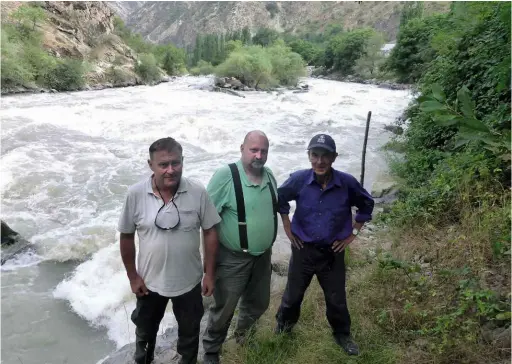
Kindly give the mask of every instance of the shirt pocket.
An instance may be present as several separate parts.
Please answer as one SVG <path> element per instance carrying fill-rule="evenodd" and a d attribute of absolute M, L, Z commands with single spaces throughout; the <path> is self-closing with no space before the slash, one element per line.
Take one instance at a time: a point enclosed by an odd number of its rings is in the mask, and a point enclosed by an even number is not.
<path fill-rule="evenodd" d="M 315 222 L 317 216 L 316 215 L 316 209 L 314 206 L 310 206 L 305 204 L 297 204 L 296 210 L 294 214 L 294 218 L 298 218 L 297 219 L 300 223 L 305 225 L 312 224 Z"/>
<path fill-rule="evenodd" d="M 331 227 L 336 228 L 341 226 L 345 224 L 348 218 L 349 220 L 350 216 L 350 208 L 347 206 L 336 206 L 330 208 L 329 221 L 329 225 L 330 223 Z"/>
<path fill-rule="evenodd" d="M 180 222 L 178 226 L 179 230 L 186 231 L 191 231 L 199 228 L 199 221 L 198 214 L 196 210 L 190 210 L 182 209 L 179 211 L 180 215 Z"/>

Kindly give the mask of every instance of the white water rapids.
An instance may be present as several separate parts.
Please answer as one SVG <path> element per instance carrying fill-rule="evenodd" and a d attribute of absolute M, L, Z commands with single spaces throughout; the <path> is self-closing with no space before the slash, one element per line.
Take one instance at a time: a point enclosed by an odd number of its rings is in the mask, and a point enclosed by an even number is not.
<path fill-rule="evenodd" d="M 370 191 L 374 181 L 386 171 L 384 155 L 379 149 L 391 136 L 382 128 L 399 116 L 410 100 L 409 91 L 391 91 L 374 86 L 313 79 L 305 79 L 311 90 L 304 94 L 253 92 L 244 93 L 245 98 L 199 90 L 198 86 L 213 82 L 209 77 L 183 77 L 164 85 L 55 94 L 2 97 L 1 164 L 1 218 L 27 239 L 35 244 L 36 253 L 24 254 L 2 266 L 2 362 L 6 364 L 65 363 L 95 363 L 116 348 L 134 340 L 134 327 L 129 318 L 135 304 L 119 253 L 116 229 L 119 212 L 128 186 L 149 175 L 147 163 L 149 145 L 158 138 L 170 135 L 183 144 L 185 157 L 184 174 L 206 185 L 215 169 L 239 158 L 239 147 L 246 132 L 261 128 L 270 138 L 270 150 L 267 165 L 272 168 L 280 184 L 293 170 L 309 167 L 305 149 L 310 138 L 317 133 L 328 133 L 334 137 L 340 154 L 334 166 L 359 178 L 361 154 L 367 111 L 373 111 L 367 153 L 365 186 Z M 281 232 L 273 252 L 276 256 L 289 254 L 289 247 Z M 170 306 L 161 326 L 162 331 L 174 323 Z"/>

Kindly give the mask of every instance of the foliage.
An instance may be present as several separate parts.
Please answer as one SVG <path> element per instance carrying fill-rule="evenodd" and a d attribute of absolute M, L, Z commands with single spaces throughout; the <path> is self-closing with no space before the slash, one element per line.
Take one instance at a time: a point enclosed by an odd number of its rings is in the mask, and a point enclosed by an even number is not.
<path fill-rule="evenodd" d="M 326 50 L 325 59 L 325 65 L 328 69 L 332 67 L 337 70 L 346 75 L 352 74 L 357 60 L 366 55 L 367 48 L 366 47 L 367 42 L 375 35 L 375 31 L 368 28 L 363 28 L 347 32 L 335 37 L 330 40 Z"/>
<path fill-rule="evenodd" d="M 268 46 L 275 42 L 279 37 L 279 33 L 276 31 L 272 29 L 266 28 L 260 28 L 252 39 L 253 44 L 258 45 L 264 46 Z"/>
<path fill-rule="evenodd" d="M 408 123 L 400 144 L 403 154 L 391 163 L 392 171 L 401 179 L 400 198 L 383 218 L 400 238 L 392 257 L 385 257 L 376 273 L 374 288 L 386 283 L 386 292 L 400 292 L 399 296 L 385 293 L 373 298 L 371 307 L 378 308 L 378 302 L 388 302 L 377 317 L 384 335 L 397 336 L 400 341 L 415 342 L 420 339 L 426 342 L 421 360 L 440 363 L 463 362 L 497 362 L 510 359 L 510 343 L 486 338 L 484 331 L 500 332 L 510 330 L 510 127 L 510 3 L 488 2 L 459 2 L 452 4 L 450 14 L 410 19 L 400 28 L 397 44 L 392 52 L 389 63 L 402 79 L 409 82 L 417 80 L 419 94 L 406 112 Z M 429 264 L 417 262 L 418 257 L 427 257 Z"/>
<path fill-rule="evenodd" d="M 300 55 L 291 51 L 290 47 L 287 47 L 282 40 L 279 40 L 270 47 L 265 48 L 260 46 L 253 45 L 237 49 L 231 52 L 227 60 L 217 67 L 216 74 L 222 77 L 234 77 L 238 79 L 247 86 L 254 87 L 259 87 L 281 85 L 295 85 L 298 81 L 299 77 L 305 76 L 305 65 Z"/>
<path fill-rule="evenodd" d="M 405 25 L 401 27 L 397 37 L 397 41 L 395 46 L 392 50 L 387 62 L 387 67 L 395 72 L 401 82 L 415 82 L 420 78 L 428 65 L 436 56 L 436 51 L 432 48 L 431 43 L 434 36 L 442 27 L 446 22 L 446 15 L 437 15 L 431 17 L 410 19 Z"/>
<path fill-rule="evenodd" d="M 231 53 L 225 62 L 218 66 L 216 73 L 218 76 L 225 77 L 235 77 L 247 86 L 256 87 L 267 84 L 271 82 L 272 65 L 263 47 L 254 45 L 254 46 L 245 47 Z"/>
<path fill-rule="evenodd" d="M 127 45 L 144 59 L 146 65 L 141 66 L 140 64 L 134 68 L 144 75 L 143 79 L 147 78 L 148 82 L 156 81 L 157 73 L 153 66 L 153 62 L 147 55 L 152 55 L 155 60 L 154 67 L 161 67 L 168 75 L 177 75 L 185 66 L 187 58 L 186 54 L 184 50 L 176 47 L 172 44 L 167 44 L 155 45 L 144 40 L 140 34 L 134 33 L 126 27 L 123 21 L 118 17 L 114 17 L 114 33 L 121 37 Z"/>
<path fill-rule="evenodd" d="M 117 67 L 113 65 L 107 70 L 106 74 L 106 78 L 110 81 L 115 85 L 123 84 L 131 80 L 132 78 L 129 73 L 128 73 L 120 67 Z"/>
<path fill-rule="evenodd" d="M 279 85 L 297 85 L 299 77 L 303 77 L 306 75 L 305 68 L 305 63 L 299 54 L 292 52 L 291 48 L 286 46 L 281 39 L 273 44 L 273 46 L 266 49 L 267 54 L 270 59 L 272 67 L 272 77 Z"/>
<path fill-rule="evenodd" d="M 457 99 L 454 105 L 448 104 L 444 91 L 437 83 L 432 86 L 432 95 L 425 96 L 420 98 L 420 109 L 425 112 L 431 112 L 433 115 L 433 119 L 438 125 L 448 127 L 454 127 L 458 129 L 454 142 L 454 148 L 458 148 L 463 146 L 472 141 L 483 143 L 485 149 L 489 150 L 497 157 L 510 163 L 510 141 L 511 137 L 510 130 L 494 131 L 489 128 L 485 123 L 477 119 L 475 115 L 474 106 L 469 90 L 464 85 L 457 93 Z"/>
<path fill-rule="evenodd" d="M 46 86 L 59 91 L 74 90 L 78 90 L 85 84 L 84 75 L 84 66 L 82 60 L 66 59 L 64 60 L 59 60 L 54 68 L 50 69 L 48 73 L 44 75 L 44 81 Z"/>
<path fill-rule="evenodd" d="M 18 86 L 33 86 L 37 84 L 44 86 L 44 77 L 49 71 L 55 67 L 56 59 L 48 54 L 42 47 L 42 34 L 38 28 L 44 21 L 44 12 L 40 7 L 24 6 L 19 7 L 11 16 L 15 23 L 3 23 L 1 28 L 2 38 L 2 59 L 1 76 L 2 88 L 6 88 Z"/>
<path fill-rule="evenodd" d="M 1 80 L 2 88 L 25 85 L 34 80 L 34 77 L 31 68 L 24 56 L 24 52 L 23 45 L 19 43 L 10 41 L 8 34 L 5 27 L 2 27 L 1 38 L 2 36 L 1 59 Z"/>
<path fill-rule="evenodd" d="M 198 34 L 195 41 L 195 45 L 188 49 L 189 57 L 188 55 L 189 65 L 197 65 L 200 60 L 202 60 L 217 65 L 223 62 L 233 50 L 237 49 L 245 45 L 252 45 L 252 40 L 251 33 L 248 27 L 244 27 L 241 31 L 236 31 L 225 34 L 218 34 L 214 33 L 208 34 Z"/>
<path fill-rule="evenodd" d="M 322 52 L 322 50 L 316 45 L 311 42 L 302 39 L 298 39 L 288 43 L 292 51 L 299 54 L 307 64 L 311 64 L 316 63 Z"/>
<path fill-rule="evenodd" d="M 19 7 L 10 15 L 12 19 L 16 21 L 19 29 L 21 33 L 27 34 L 35 31 L 37 26 L 39 26 L 43 23 L 46 18 L 45 12 L 42 8 L 35 6 L 28 6 L 24 5 Z"/>
<path fill-rule="evenodd" d="M 161 77 L 161 73 L 159 68 L 158 68 L 156 60 L 154 54 L 141 54 L 135 64 L 134 69 L 135 73 L 140 76 L 143 81 L 147 83 L 152 83 L 156 81 L 159 81 Z"/>
<path fill-rule="evenodd" d="M 227 42 L 225 48 L 226 56 L 227 56 L 234 51 L 239 50 L 243 47 L 243 44 L 241 40 L 231 40 Z"/>
<path fill-rule="evenodd" d="M 209 75 L 214 73 L 215 69 L 215 68 L 211 63 L 201 60 L 200 60 L 197 65 L 197 66 L 191 69 L 191 74 L 195 76 L 202 75 Z"/>
<path fill-rule="evenodd" d="M 360 76 L 366 78 L 371 78 L 375 77 L 377 73 L 383 65 L 384 59 L 381 49 L 384 43 L 384 36 L 380 33 L 375 33 L 366 41 L 364 52 L 362 56 L 356 60 L 356 63 L 354 69 L 355 73 Z"/>
<path fill-rule="evenodd" d="M 175 75 L 179 74 L 181 68 L 185 66 L 186 60 L 186 56 L 184 50 L 177 48 L 170 44 L 166 45 L 161 45 L 157 46 L 154 52 L 156 58 L 158 62 L 168 75 Z"/>
<path fill-rule="evenodd" d="M 414 19 L 421 18 L 423 14 L 424 6 L 423 2 L 412 1 L 410 2 L 406 2 L 403 7 L 401 11 L 400 19 L 400 23 L 399 27 L 402 28 L 411 20 Z"/>

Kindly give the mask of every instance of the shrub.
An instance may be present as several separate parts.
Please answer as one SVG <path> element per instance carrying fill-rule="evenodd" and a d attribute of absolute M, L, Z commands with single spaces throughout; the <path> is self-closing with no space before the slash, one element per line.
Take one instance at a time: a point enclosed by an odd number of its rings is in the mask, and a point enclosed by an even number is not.
<path fill-rule="evenodd" d="M 140 76 L 143 82 L 148 83 L 152 83 L 161 80 L 161 72 L 157 65 L 156 60 L 153 54 L 141 54 L 135 64 L 134 69 L 135 73 Z"/>
<path fill-rule="evenodd" d="M 67 91 L 78 90 L 82 88 L 85 82 L 84 79 L 84 75 L 85 71 L 83 62 L 79 60 L 69 59 L 65 59 L 63 60 L 59 60 L 54 67 L 47 72 L 44 76 L 44 84 L 46 87 L 54 89 L 58 91 Z"/>

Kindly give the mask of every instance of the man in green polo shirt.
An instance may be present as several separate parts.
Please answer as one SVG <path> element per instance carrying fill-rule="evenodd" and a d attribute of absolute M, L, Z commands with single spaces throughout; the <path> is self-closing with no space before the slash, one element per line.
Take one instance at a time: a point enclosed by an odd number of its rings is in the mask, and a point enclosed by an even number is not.
<path fill-rule="evenodd" d="M 276 182 L 271 170 L 264 166 L 267 159 L 269 143 L 265 134 L 260 131 L 253 131 L 247 134 L 241 147 L 241 159 L 234 164 L 220 168 L 214 174 L 207 188 L 210 197 L 222 219 L 217 228 L 220 243 L 216 266 L 216 279 L 214 295 L 215 302 L 210 309 L 208 324 L 203 338 L 204 356 L 204 364 L 219 364 L 219 353 L 226 336 L 237 305 L 240 299 L 238 319 L 235 334 L 238 343 L 243 343 L 248 331 L 266 310 L 270 301 L 271 252 L 277 228 L 276 209 L 277 205 Z M 237 202 L 235 186 L 238 174 L 243 196 L 238 196 L 238 201 L 242 201 L 245 212 L 245 220 Z"/>

